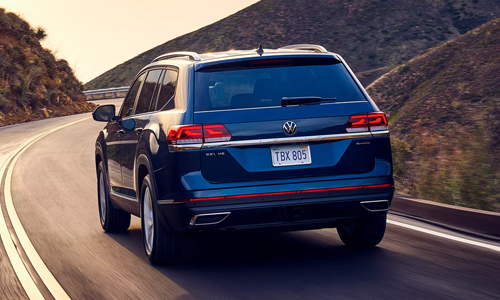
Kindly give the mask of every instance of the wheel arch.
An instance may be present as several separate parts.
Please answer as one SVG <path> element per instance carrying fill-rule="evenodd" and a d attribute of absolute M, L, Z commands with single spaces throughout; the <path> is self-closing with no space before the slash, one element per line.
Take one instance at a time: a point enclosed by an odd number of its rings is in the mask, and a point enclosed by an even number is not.
<path fill-rule="evenodd" d="M 155 191 L 153 192 L 157 193 L 156 189 L 156 183 L 154 179 L 154 175 L 152 169 L 149 157 L 144 153 L 140 153 L 138 156 L 136 164 L 136 172 L 135 176 L 136 180 L 135 185 L 136 183 L 136 191 L 138 199 L 140 199 L 141 195 L 141 191 L 142 183 L 145 177 L 149 174 L 151 178 L 152 183 L 154 185 Z"/>
<path fill-rule="evenodd" d="M 96 171 L 100 162 L 103 162 L 103 166 L 107 174 L 108 169 L 107 168 L 107 163 L 105 155 L 105 148 L 106 146 L 104 138 L 102 131 L 101 131 L 96 141 L 95 146 L 95 156 L 94 154 L 95 159 L 95 163 Z"/>

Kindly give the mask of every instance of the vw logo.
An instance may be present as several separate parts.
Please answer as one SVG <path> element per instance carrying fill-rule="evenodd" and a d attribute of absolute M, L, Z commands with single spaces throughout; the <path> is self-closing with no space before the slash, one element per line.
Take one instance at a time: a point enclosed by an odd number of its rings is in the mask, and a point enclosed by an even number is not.
<path fill-rule="evenodd" d="M 297 124 L 295 122 L 291 121 L 288 121 L 283 124 L 283 132 L 288 135 L 292 135 L 296 133 L 297 131 Z"/>

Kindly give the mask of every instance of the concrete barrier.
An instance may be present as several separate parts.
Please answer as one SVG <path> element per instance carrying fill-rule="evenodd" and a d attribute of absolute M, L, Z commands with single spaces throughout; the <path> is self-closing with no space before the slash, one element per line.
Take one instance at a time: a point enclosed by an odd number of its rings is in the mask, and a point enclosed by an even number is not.
<path fill-rule="evenodd" d="M 491 212 L 480 210 L 461 207 L 424 200 L 411 198 L 401 195 L 395 195 L 391 206 L 391 210 L 413 216 L 433 221 L 454 227 L 483 234 L 492 235 L 500 237 L 500 213 Z"/>

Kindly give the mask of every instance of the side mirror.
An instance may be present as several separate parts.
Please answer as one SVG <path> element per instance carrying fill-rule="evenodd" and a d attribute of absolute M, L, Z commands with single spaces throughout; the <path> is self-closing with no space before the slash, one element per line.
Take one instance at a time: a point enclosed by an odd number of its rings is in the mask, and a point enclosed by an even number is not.
<path fill-rule="evenodd" d="M 94 120 L 97 121 L 104 122 L 108 122 L 112 120 L 115 116 L 115 110 L 116 110 L 114 105 L 103 105 L 97 107 L 92 114 Z"/>

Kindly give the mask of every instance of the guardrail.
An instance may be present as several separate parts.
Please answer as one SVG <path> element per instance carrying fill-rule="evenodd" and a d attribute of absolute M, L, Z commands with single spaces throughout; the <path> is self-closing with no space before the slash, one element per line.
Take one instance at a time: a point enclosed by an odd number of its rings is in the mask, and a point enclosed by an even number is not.
<path fill-rule="evenodd" d="M 478 233 L 500 237 L 500 213 L 486 211 L 461 207 L 434 202 L 426 200 L 412 198 L 401 195 L 395 195 L 391 205 L 391 210 L 399 212 L 452 227 Z"/>
<path fill-rule="evenodd" d="M 125 97 L 129 89 L 129 86 L 112 88 L 93 90 L 83 91 L 83 93 L 87 98 L 87 100 L 95 100 L 106 99 L 121 98 Z"/>

